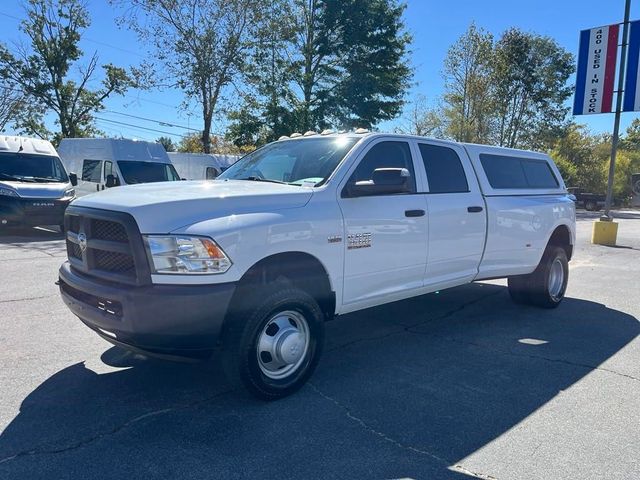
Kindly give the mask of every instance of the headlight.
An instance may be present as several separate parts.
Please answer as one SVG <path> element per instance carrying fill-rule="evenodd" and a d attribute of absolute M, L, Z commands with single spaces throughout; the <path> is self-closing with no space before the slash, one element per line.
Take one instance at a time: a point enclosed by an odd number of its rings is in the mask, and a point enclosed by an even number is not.
<path fill-rule="evenodd" d="M 70 188 L 66 190 L 65 191 L 63 197 L 64 198 L 71 198 L 75 197 L 76 193 L 74 188 Z"/>
<path fill-rule="evenodd" d="M 0 195 L 8 196 L 13 197 L 19 197 L 20 195 L 15 191 L 11 189 L 3 187 L 0 187 Z"/>
<path fill-rule="evenodd" d="M 223 250 L 211 238 L 176 235 L 172 236 L 165 236 L 149 235 L 144 237 L 145 242 L 152 265 L 153 273 L 168 274 L 215 274 L 224 273 L 231 267 L 232 263 Z"/>

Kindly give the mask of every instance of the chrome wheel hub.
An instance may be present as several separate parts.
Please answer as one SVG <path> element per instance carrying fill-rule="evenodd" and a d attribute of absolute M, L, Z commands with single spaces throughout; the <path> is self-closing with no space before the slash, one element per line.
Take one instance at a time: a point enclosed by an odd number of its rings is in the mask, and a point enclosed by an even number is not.
<path fill-rule="evenodd" d="M 551 297 L 557 300 L 561 294 L 562 289 L 564 281 L 564 269 L 562 263 L 557 257 L 552 264 L 550 269 L 548 281 L 548 290 Z"/>
<path fill-rule="evenodd" d="M 257 349 L 257 357 L 259 366 L 263 374 L 272 379 L 283 379 L 295 372 L 304 360 L 308 351 L 310 336 L 309 328 L 306 320 L 301 313 L 293 311 L 284 311 L 276 314 L 266 323 L 258 338 Z"/>

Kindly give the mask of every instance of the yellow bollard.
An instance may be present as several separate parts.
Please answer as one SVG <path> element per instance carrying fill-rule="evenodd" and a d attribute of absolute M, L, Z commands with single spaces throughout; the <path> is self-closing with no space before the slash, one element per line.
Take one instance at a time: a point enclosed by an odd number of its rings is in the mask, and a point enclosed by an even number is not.
<path fill-rule="evenodd" d="M 592 243 L 595 244 L 610 246 L 615 246 L 617 237 L 618 223 L 610 220 L 597 220 L 593 223 L 592 236 Z"/>

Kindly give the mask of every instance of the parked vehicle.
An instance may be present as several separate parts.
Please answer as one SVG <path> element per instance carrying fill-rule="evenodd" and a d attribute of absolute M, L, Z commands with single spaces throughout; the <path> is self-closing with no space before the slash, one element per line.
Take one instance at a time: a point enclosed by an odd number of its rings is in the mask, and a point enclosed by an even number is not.
<path fill-rule="evenodd" d="M 11 136 L 0 136 L 0 227 L 15 226 L 62 225 L 66 208 L 75 197 L 76 177 L 67 173 L 54 148 L 49 142 L 39 139 Z"/>
<path fill-rule="evenodd" d="M 400 135 L 354 134 L 315 135 L 281 140 L 267 145 L 244 157 L 213 181 L 138 186 L 79 199 L 68 210 L 65 220 L 68 230 L 68 259 L 58 271 L 61 297 L 75 315 L 106 340 L 129 349 L 164 356 L 206 357 L 219 347 L 229 379 L 245 385 L 257 397 L 272 399 L 288 395 L 305 383 L 316 366 L 322 350 L 325 321 L 347 313 L 484 279 L 508 277 L 509 293 L 515 302 L 555 308 L 564 297 L 575 236 L 575 206 L 553 161 L 545 154 Z"/>
<path fill-rule="evenodd" d="M 176 170 L 181 178 L 187 180 L 209 180 L 217 178 L 222 172 L 238 160 L 241 157 L 233 155 L 226 155 L 195 153 L 168 152 L 169 157 Z"/>
<path fill-rule="evenodd" d="M 68 171 L 77 173 L 78 179 L 77 195 L 82 196 L 116 186 L 181 180 L 161 144 L 127 139 L 89 138 L 68 138 L 61 141 L 58 150 L 60 157 Z"/>
<path fill-rule="evenodd" d="M 568 192 L 575 197 L 575 202 L 577 207 L 581 207 L 589 211 L 599 211 L 604 207 L 606 199 L 606 194 L 600 194 L 588 193 L 583 189 L 576 187 L 568 187 Z"/>

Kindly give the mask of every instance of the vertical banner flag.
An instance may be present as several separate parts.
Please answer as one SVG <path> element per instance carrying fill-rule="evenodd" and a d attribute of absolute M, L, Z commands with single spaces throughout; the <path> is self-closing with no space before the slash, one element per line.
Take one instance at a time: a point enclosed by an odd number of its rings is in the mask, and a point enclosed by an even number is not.
<path fill-rule="evenodd" d="M 617 56 L 619 25 L 610 25 L 581 31 L 580 37 L 575 97 L 574 101 L 573 114 L 578 115 L 605 113 L 610 113 L 612 106 Z"/>
<path fill-rule="evenodd" d="M 625 83 L 625 91 L 623 105 L 623 111 L 636 111 L 640 110 L 640 89 L 638 87 L 640 71 L 639 67 L 640 53 L 640 21 L 630 22 L 630 32 L 628 50 L 628 59 Z"/>

